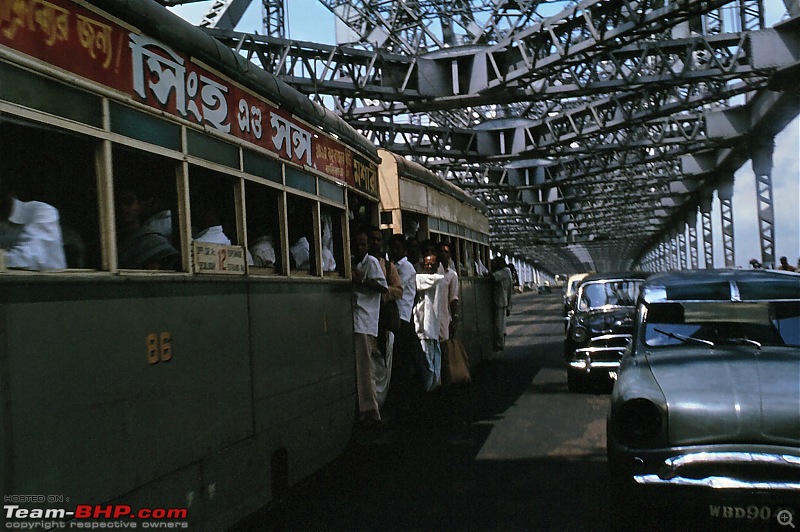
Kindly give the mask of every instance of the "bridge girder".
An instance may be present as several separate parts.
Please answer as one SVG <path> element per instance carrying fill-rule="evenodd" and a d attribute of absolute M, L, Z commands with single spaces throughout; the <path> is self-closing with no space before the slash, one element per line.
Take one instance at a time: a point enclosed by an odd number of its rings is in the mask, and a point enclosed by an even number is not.
<path fill-rule="evenodd" d="M 309 95 L 326 98 L 337 112 L 376 144 L 417 159 L 483 200 L 490 207 L 492 240 L 498 246 L 557 268 L 582 266 L 570 246 L 580 245 L 598 264 L 631 265 L 695 211 L 728 167 L 749 153 L 744 140 L 755 133 L 754 125 L 730 105 L 738 98 L 752 99 L 768 86 L 787 86 L 800 61 L 798 24 L 783 24 L 765 30 L 762 0 L 588 0 L 548 14 L 546 2 L 491 0 L 369 0 L 320 0 L 350 29 L 350 45 L 330 46 L 217 30 L 207 30 L 234 49 Z M 615 238 L 622 231 L 630 238 Z"/>

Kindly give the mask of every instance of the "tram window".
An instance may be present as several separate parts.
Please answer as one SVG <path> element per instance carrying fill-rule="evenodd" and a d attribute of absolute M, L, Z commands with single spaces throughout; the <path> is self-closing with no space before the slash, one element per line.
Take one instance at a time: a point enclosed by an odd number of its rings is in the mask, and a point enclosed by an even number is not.
<path fill-rule="evenodd" d="M 293 275 L 306 273 L 316 275 L 316 253 L 314 215 L 317 203 L 311 200 L 291 195 L 287 195 L 287 217 L 290 270 Z"/>
<path fill-rule="evenodd" d="M 406 238 L 415 237 L 419 240 L 424 240 L 427 236 L 426 234 L 427 226 L 424 222 L 425 216 L 409 211 L 401 211 L 403 234 Z"/>
<path fill-rule="evenodd" d="M 322 259 L 323 271 L 325 276 L 334 276 L 343 277 L 345 272 L 344 267 L 345 262 L 344 255 L 344 239 L 342 219 L 343 219 L 343 211 L 327 205 L 321 205 Z"/>
<path fill-rule="evenodd" d="M 281 273 L 283 271 L 281 247 L 279 206 L 282 196 L 280 192 L 274 189 L 251 182 L 245 182 L 245 201 L 247 217 L 247 230 L 249 251 L 253 261 L 252 273 L 265 274 Z"/>
<path fill-rule="evenodd" d="M 432 231 L 431 230 L 429 239 L 436 245 L 437 244 L 444 239 L 444 236 L 439 233 Z"/>
<path fill-rule="evenodd" d="M 53 268 L 61 267 L 87 269 L 101 269 L 100 230 L 97 201 L 97 184 L 94 158 L 96 143 L 80 136 L 0 119 L 0 144 L 3 148 L 3 156 L 0 160 L 0 180 L 5 187 L 12 189 L 16 198 L 23 202 L 36 201 L 48 204 L 58 210 L 64 256 L 54 257 L 43 264 L 37 260 L 21 267 L 27 269 Z M 0 247 L 9 250 L 17 245 L 22 234 L 22 226 L 4 220 L 0 225 Z"/>
<path fill-rule="evenodd" d="M 180 237 L 177 220 L 176 162 L 168 159 L 156 157 L 143 152 L 115 146 L 113 152 L 113 171 L 115 191 L 117 224 L 118 267 L 123 269 L 164 270 L 174 271 L 180 268 Z"/>
<path fill-rule="evenodd" d="M 348 205 L 349 211 L 348 215 L 350 223 L 350 234 L 353 235 L 356 228 L 374 224 L 373 213 L 367 201 L 358 194 L 348 193 Z"/>
<path fill-rule="evenodd" d="M 189 173 L 189 179 L 192 233 L 192 238 L 196 241 L 217 244 L 238 245 L 238 240 L 235 194 L 235 181 L 231 177 L 197 166 L 190 166 Z"/>
<path fill-rule="evenodd" d="M 463 253 L 463 262 L 464 276 L 469 276 L 474 275 L 473 250 L 473 244 L 465 240 L 461 240 L 462 247 Z"/>
<path fill-rule="evenodd" d="M 459 238 L 453 238 L 451 242 L 452 242 L 453 252 L 453 262 L 456 268 L 456 270 L 459 276 L 464 277 L 466 276 L 464 258 L 464 241 Z"/>

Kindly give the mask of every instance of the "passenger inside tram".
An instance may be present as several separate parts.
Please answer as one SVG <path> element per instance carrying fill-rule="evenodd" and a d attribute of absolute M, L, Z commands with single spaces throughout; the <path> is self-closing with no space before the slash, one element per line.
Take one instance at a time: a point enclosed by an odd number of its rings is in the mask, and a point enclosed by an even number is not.
<path fill-rule="evenodd" d="M 190 165 L 189 173 L 190 197 L 192 232 L 194 241 L 227 245 L 238 245 L 238 238 L 236 220 L 235 184 L 233 180 L 227 176 L 197 165 Z"/>
<path fill-rule="evenodd" d="M 334 254 L 334 244 L 333 223 L 331 213 L 325 212 L 324 209 L 321 215 L 322 223 L 322 255 L 323 273 L 336 272 L 337 268 L 337 263 Z"/>
<path fill-rule="evenodd" d="M 214 201 L 208 198 L 198 198 L 193 204 L 193 215 L 192 220 L 197 222 L 193 231 L 194 241 L 227 245 L 231 245 L 231 239 L 226 235 L 221 222 L 219 210 Z"/>
<path fill-rule="evenodd" d="M 3 148 L 4 157 L 0 161 L 0 179 L 12 188 L 21 202 L 32 201 L 52 206 L 57 212 L 66 266 L 58 260 L 57 265 L 48 262 L 46 267 L 29 264 L 23 268 L 34 270 L 60 268 L 100 268 L 100 256 L 99 220 L 97 214 L 97 186 L 95 172 L 85 170 L 94 167 L 95 144 L 77 135 L 67 135 L 39 126 L 35 127 L 22 123 L 6 121 L 0 116 L 0 144 Z M 23 225 L 4 220 L 0 224 L 0 247 L 11 250 L 22 235 Z M 7 262 L 6 267 L 15 267 Z"/>
<path fill-rule="evenodd" d="M 281 261 L 279 221 L 278 215 L 279 209 L 279 194 L 275 189 L 248 182 L 245 185 L 247 221 L 248 247 L 253 260 L 253 267 L 260 269 L 255 273 L 266 274 L 280 273 L 282 269 Z"/>
<path fill-rule="evenodd" d="M 118 265 L 122 269 L 163 270 L 178 270 L 181 265 L 177 227 L 177 195 L 175 162 L 123 147 L 115 147 L 113 153 L 113 174 L 115 193 Z"/>
<path fill-rule="evenodd" d="M 117 193 L 118 209 L 118 233 L 119 237 L 118 258 L 118 266 L 123 269 L 175 270 L 179 267 L 180 261 L 179 252 L 171 243 L 166 235 L 171 233 L 171 221 L 169 233 L 167 230 L 167 220 L 171 220 L 160 207 L 154 193 L 141 189 L 136 190 L 125 187 Z"/>
<path fill-rule="evenodd" d="M 1 229 L 2 235 L 2 246 L 4 250 L 4 262 L 6 267 L 33 270 L 44 270 L 63 269 L 67 267 L 64 250 L 58 210 L 51 205 L 38 201 L 22 201 L 18 198 L 26 195 L 17 193 L 21 187 L 21 183 L 14 183 L 9 176 L 18 174 L 5 173 L 0 179 L 0 221 L 4 223 Z"/>
<path fill-rule="evenodd" d="M 290 196 L 287 200 L 288 215 L 287 220 L 288 225 L 290 269 L 294 273 L 315 273 L 316 256 L 315 252 L 314 240 L 314 236 L 312 215 L 313 209 L 311 202 L 302 198 Z"/>

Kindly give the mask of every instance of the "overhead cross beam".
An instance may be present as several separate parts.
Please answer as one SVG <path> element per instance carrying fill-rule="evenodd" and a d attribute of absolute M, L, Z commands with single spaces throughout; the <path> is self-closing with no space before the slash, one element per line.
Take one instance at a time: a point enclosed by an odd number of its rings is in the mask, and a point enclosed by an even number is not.
<path fill-rule="evenodd" d="M 652 251 L 687 247 L 678 235 L 716 185 L 716 173 L 727 174 L 737 154 L 749 155 L 742 142 L 755 130 L 737 127 L 730 135 L 716 133 L 720 115 L 706 111 L 731 109 L 732 101 L 762 93 L 766 87 L 791 87 L 798 60 L 798 27 L 784 24 L 765 30 L 762 0 L 591 0 L 575 3 L 528 0 L 322 0 L 350 35 L 346 45 L 328 46 L 218 30 L 207 30 L 239 53 L 313 97 L 322 100 L 376 144 L 417 159 L 475 195 L 489 206 L 493 244 L 528 258 L 539 257 L 550 269 L 609 266 L 630 267 L 639 257 L 659 257 Z M 747 123 L 732 111 L 724 115 L 732 125 Z"/>

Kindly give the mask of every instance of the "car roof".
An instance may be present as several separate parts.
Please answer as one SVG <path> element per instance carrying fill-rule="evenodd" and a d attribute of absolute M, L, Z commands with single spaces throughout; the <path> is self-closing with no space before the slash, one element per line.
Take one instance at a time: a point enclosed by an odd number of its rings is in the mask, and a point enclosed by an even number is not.
<path fill-rule="evenodd" d="M 591 274 L 587 272 L 584 273 L 579 273 L 570 275 L 568 279 L 568 283 L 572 283 L 581 280 Z"/>
<path fill-rule="evenodd" d="M 581 285 L 595 281 L 627 280 L 643 280 L 647 278 L 652 274 L 649 272 L 634 271 L 632 272 L 596 273 L 588 275 L 581 280 Z"/>
<path fill-rule="evenodd" d="M 776 300 L 800 300 L 800 274 L 775 270 L 753 269 L 732 269 L 712 269 L 684 270 L 651 275 L 645 284 L 642 293 L 646 302 L 678 301 L 753 301 Z"/>

